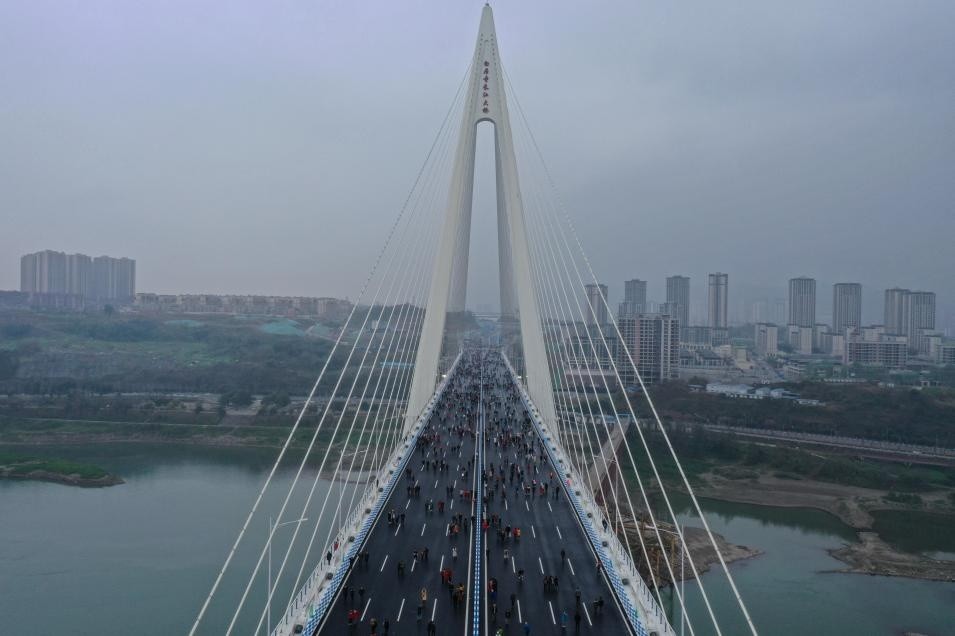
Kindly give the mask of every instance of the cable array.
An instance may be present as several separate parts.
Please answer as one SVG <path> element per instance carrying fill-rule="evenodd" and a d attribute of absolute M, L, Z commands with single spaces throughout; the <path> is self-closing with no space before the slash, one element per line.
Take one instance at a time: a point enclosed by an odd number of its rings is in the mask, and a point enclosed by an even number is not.
<path fill-rule="evenodd" d="M 400 442 L 408 391 L 425 308 L 437 234 L 443 220 L 454 138 L 452 123 L 462 108 L 465 73 L 406 199 L 390 229 L 353 306 L 335 338 L 328 355 L 242 525 L 188 633 L 204 630 L 220 632 L 273 630 L 274 624 L 267 624 L 279 590 L 290 590 L 289 597 L 281 596 L 283 617 L 296 605 L 299 588 L 307 569 L 319 567 L 327 553 L 342 559 L 341 521 L 358 519 L 365 502 L 377 492 L 381 477 Z M 257 547 L 245 540 L 254 518 L 262 519 L 271 510 L 263 502 L 280 495 L 281 500 L 264 541 Z M 307 433 L 307 445 L 294 465 L 294 473 L 284 495 L 276 492 L 276 476 L 301 442 L 302 433 Z M 271 572 L 271 554 L 278 528 L 294 525 L 275 572 Z M 214 600 L 225 608 L 229 620 L 221 626 L 211 625 L 208 611 Z M 247 612 L 253 589 L 261 586 L 265 603 L 257 614 Z M 227 573 L 230 587 L 241 590 L 234 602 L 222 594 Z M 250 565 L 245 573 L 234 568 L 239 552 Z M 287 565 L 304 552 L 297 569 Z M 262 570 L 268 554 L 269 574 Z"/>
<path fill-rule="evenodd" d="M 645 562 L 652 587 L 661 605 L 660 586 L 649 558 L 642 531 L 637 527 L 640 555 L 634 556 L 631 542 L 625 537 L 620 495 L 625 499 L 625 511 L 634 523 L 642 517 L 648 519 L 658 546 L 664 546 L 660 522 L 671 524 L 682 546 L 686 544 L 683 528 L 657 464 L 664 458 L 655 456 L 621 372 L 632 374 L 638 386 L 634 398 L 644 401 L 649 411 L 654 435 L 661 439 L 679 475 L 679 488 L 687 493 L 738 605 L 752 635 L 757 632 L 657 411 L 639 369 L 608 304 L 601 294 L 602 307 L 593 307 L 584 297 L 585 285 L 598 282 L 512 86 L 505 71 L 508 97 L 519 115 L 514 121 L 516 150 L 519 154 L 524 206 L 538 298 L 546 331 L 549 359 L 559 411 L 556 433 L 578 474 L 586 481 L 598 463 L 607 476 L 598 483 L 585 483 L 599 503 L 611 527 L 620 535 L 633 563 Z M 692 553 L 685 553 L 710 624 L 717 634 L 723 633 Z M 625 435 L 620 446 L 610 445 L 612 456 L 607 458 L 602 440 L 611 439 L 610 423 L 619 422 L 621 414 L 631 417 L 633 434 Z M 662 517 L 649 497 L 651 484 L 659 492 L 666 507 Z M 641 500 L 635 507 L 625 469 L 632 472 Z M 670 584 L 678 579 L 669 558 L 664 560 Z M 686 601 L 679 587 L 673 586 L 682 612 L 686 612 Z M 611 317 L 605 326 L 598 318 L 598 310 Z M 690 615 L 684 616 L 688 630 L 695 633 Z"/>

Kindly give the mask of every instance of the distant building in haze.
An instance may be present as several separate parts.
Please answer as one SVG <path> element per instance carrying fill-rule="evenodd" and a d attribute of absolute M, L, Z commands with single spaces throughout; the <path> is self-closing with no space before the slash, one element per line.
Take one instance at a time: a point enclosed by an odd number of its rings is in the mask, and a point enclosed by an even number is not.
<path fill-rule="evenodd" d="M 690 281 L 689 277 L 678 275 L 666 277 L 666 298 L 667 308 L 671 315 L 678 320 L 680 329 L 689 326 L 690 285 Z"/>
<path fill-rule="evenodd" d="M 936 305 L 936 297 L 934 292 L 922 291 L 910 291 L 903 296 L 903 332 L 907 337 L 910 351 L 924 354 L 928 354 L 928 346 L 924 338 L 933 334 L 935 327 Z"/>
<path fill-rule="evenodd" d="M 798 277 L 789 280 L 789 318 L 787 324 L 799 327 L 814 327 L 815 323 L 816 293 L 816 279 L 805 277 Z"/>
<path fill-rule="evenodd" d="M 858 283 L 838 283 L 833 286 L 833 321 L 832 328 L 834 333 L 843 334 L 847 328 L 861 328 L 862 301 L 862 286 Z"/>
<path fill-rule="evenodd" d="M 606 301 L 608 294 L 608 289 L 606 285 L 600 284 L 587 284 L 585 287 L 588 305 L 590 309 L 587 311 L 586 321 L 588 325 L 605 325 L 609 323 L 609 318 Z"/>
<path fill-rule="evenodd" d="M 83 254 L 72 254 L 46 250 L 22 256 L 20 265 L 21 291 L 34 295 L 69 297 L 83 301 L 131 303 L 135 296 L 135 260 L 127 258 L 115 258 L 104 256 L 93 258 Z M 42 303 L 57 306 L 61 303 Z"/>
<path fill-rule="evenodd" d="M 618 318 L 633 317 L 647 311 L 647 285 L 646 281 L 638 279 L 632 279 L 624 282 L 624 301 L 619 305 L 618 314 Z"/>
<path fill-rule="evenodd" d="M 897 288 L 885 289 L 884 306 L 884 317 L 883 324 L 887 333 L 895 335 L 899 335 L 904 334 L 904 297 L 911 292 L 907 289 Z"/>
<path fill-rule="evenodd" d="M 775 324 L 763 323 L 759 323 L 754 326 L 755 331 L 754 336 L 756 353 L 762 357 L 778 355 L 778 329 Z"/>
<path fill-rule="evenodd" d="M 708 326 L 719 329 L 723 329 L 728 327 L 728 274 L 718 272 L 709 274 L 708 279 Z"/>

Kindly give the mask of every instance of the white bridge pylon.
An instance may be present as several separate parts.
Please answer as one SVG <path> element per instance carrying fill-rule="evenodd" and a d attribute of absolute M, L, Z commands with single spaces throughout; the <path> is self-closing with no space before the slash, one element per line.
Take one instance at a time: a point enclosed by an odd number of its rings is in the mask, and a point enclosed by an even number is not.
<path fill-rule="evenodd" d="M 473 57 L 451 181 L 447 208 L 435 262 L 409 397 L 404 432 L 409 430 L 434 392 L 448 311 L 464 311 L 469 251 L 476 146 L 477 124 L 489 121 L 494 125 L 501 311 L 503 316 L 519 319 L 528 392 L 545 422 L 555 422 L 554 398 L 540 315 L 533 287 L 532 268 L 516 161 L 504 87 L 504 80 L 491 8 L 485 4 Z"/>

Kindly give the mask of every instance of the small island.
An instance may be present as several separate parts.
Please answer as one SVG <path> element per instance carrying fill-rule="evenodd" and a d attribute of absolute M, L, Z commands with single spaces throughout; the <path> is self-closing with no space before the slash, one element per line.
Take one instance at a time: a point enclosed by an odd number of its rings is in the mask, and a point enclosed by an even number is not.
<path fill-rule="evenodd" d="M 5 452 L 0 452 L 0 478 L 11 479 L 45 481 L 81 487 L 105 487 L 125 483 L 121 478 L 106 471 L 98 466 L 54 458 L 42 458 Z"/>

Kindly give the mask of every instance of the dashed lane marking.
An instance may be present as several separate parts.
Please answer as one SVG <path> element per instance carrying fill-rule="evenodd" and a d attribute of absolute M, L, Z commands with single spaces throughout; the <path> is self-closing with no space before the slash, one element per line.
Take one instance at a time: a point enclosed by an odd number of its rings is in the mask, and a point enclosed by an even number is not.
<path fill-rule="evenodd" d="M 394 536 L 397 536 L 399 531 L 401 527 L 401 524 L 399 523 L 394 534 Z"/>
<path fill-rule="evenodd" d="M 552 603 L 551 601 L 548 601 L 550 612 L 552 618 L 552 622 L 555 626 L 556 624 L 556 620 L 553 608 Z"/>
<path fill-rule="evenodd" d="M 586 617 L 588 622 L 588 625 L 593 626 L 593 624 L 585 603 L 581 603 Z"/>
<path fill-rule="evenodd" d="M 534 525 L 531 525 L 532 532 L 533 538 L 537 539 L 536 538 L 536 531 Z"/>
<path fill-rule="evenodd" d="M 402 598 L 401 604 L 400 604 L 396 619 L 396 623 L 400 621 L 401 616 L 405 602 L 405 598 Z M 589 621 L 589 616 L 588 619 Z"/>
<path fill-rule="evenodd" d="M 389 557 L 389 555 L 386 555 L 382 563 L 380 570 L 380 572 L 383 572 L 385 565 L 386 564 Z"/>
<path fill-rule="evenodd" d="M 558 536 L 562 541 L 562 534 L 560 530 L 559 526 L 555 526 L 556 531 L 557 531 Z"/>
<path fill-rule="evenodd" d="M 569 557 L 568 556 L 567 560 L 571 573 L 574 577 L 575 575 L 576 577 L 574 569 Z"/>
<path fill-rule="evenodd" d="M 368 608 L 370 604 L 371 599 L 370 596 L 366 602 L 366 603 L 360 618 L 359 621 L 360 622 L 364 621 Z"/>
<path fill-rule="evenodd" d="M 441 558 L 439 566 L 439 572 L 443 570 L 443 565 L 445 557 L 446 556 L 442 555 Z"/>
<path fill-rule="evenodd" d="M 433 621 L 436 614 L 437 598 L 435 598 L 434 601 L 431 619 Z"/>
<path fill-rule="evenodd" d="M 527 509 L 528 513 L 529 511 L 529 504 L 527 500 L 525 500 L 525 505 Z"/>
<path fill-rule="evenodd" d="M 516 569 L 515 560 L 513 556 L 511 556 L 512 569 L 512 573 L 516 573 Z"/>
<path fill-rule="evenodd" d="M 541 570 L 541 574 L 544 574 L 544 569 L 542 563 L 541 557 L 540 556 L 538 557 L 540 569 Z"/>
<path fill-rule="evenodd" d="M 425 523 L 422 528 L 421 535 L 422 536 L 424 535 L 426 527 L 427 524 Z"/>
<path fill-rule="evenodd" d="M 405 505 L 406 511 L 410 505 L 410 500 L 411 502 L 410 498 L 406 503 L 406 507 Z"/>
<path fill-rule="evenodd" d="M 551 505 L 550 501 L 548 501 L 547 504 L 550 511 L 553 512 L 553 509 Z"/>
<path fill-rule="evenodd" d="M 521 608 L 519 599 L 518 601 L 517 599 L 517 605 L 518 619 L 519 623 L 523 623 Z"/>

